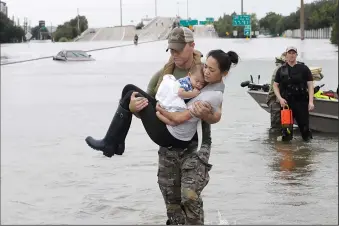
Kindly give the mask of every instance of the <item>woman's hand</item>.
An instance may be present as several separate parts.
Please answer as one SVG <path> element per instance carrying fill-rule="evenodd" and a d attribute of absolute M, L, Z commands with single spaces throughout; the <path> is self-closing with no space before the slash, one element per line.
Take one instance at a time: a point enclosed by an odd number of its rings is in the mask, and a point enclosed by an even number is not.
<path fill-rule="evenodd" d="M 210 104 L 206 102 L 198 101 L 194 103 L 193 102 L 193 107 L 191 111 L 190 111 L 194 116 L 198 118 L 203 119 L 207 117 L 209 116 L 207 115 L 213 114 L 213 110 Z"/>
<path fill-rule="evenodd" d="M 139 93 L 137 92 L 133 92 L 130 99 L 129 109 L 132 113 L 136 113 L 140 111 L 145 108 L 148 104 L 148 99 L 144 97 L 136 97 L 135 95 Z"/>
<path fill-rule="evenodd" d="M 167 111 L 163 108 L 161 107 L 159 103 L 157 103 L 156 107 L 156 111 L 158 112 L 163 116 L 172 121 L 173 121 L 173 114 L 172 116 L 173 111 L 172 113 Z"/>

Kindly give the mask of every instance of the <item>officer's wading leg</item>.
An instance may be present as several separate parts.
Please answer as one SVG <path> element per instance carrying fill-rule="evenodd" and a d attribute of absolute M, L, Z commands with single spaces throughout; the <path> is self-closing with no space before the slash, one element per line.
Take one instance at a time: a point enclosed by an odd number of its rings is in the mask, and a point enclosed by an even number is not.
<path fill-rule="evenodd" d="M 167 220 L 166 224 L 171 225 L 185 224 L 185 214 L 181 206 L 181 157 L 179 157 L 183 155 L 183 150 L 179 151 L 172 149 L 172 150 L 162 147 L 161 146 L 158 152 L 159 157 L 158 170 L 158 183 L 166 205 L 168 221 Z"/>
<path fill-rule="evenodd" d="M 186 225 L 204 225 L 204 217 L 203 202 L 201 196 L 202 191 L 208 183 L 210 178 L 209 176 L 209 172 L 211 168 L 211 165 L 204 163 L 198 156 L 197 152 L 194 152 L 183 158 L 182 164 L 181 192 L 182 208 L 184 209 L 186 216 Z"/>
<path fill-rule="evenodd" d="M 279 103 L 275 101 L 271 101 L 269 104 L 270 108 L 270 113 L 271 127 L 271 131 L 273 132 L 280 131 L 281 127 L 281 108 L 280 103 Z"/>
<path fill-rule="evenodd" d="M 308 101 L 292 101 L 290 105 L 291 108 L 295 119 L 297 123 L 302 137 L 304 141 L 308 141 L 312 136 L 311 132 L 309 128 L 309 116 L 308 105 Z"/>

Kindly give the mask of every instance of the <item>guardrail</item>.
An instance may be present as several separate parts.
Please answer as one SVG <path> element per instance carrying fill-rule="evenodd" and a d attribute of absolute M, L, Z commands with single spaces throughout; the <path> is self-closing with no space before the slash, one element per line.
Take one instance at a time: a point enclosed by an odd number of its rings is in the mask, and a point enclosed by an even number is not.
<path fill-rule="evenodd" d="M 44 56 L 46 57 L 42 57 L 30 59 L 18 61 L 3 63 L 0 64 L 2 66 L 14 64 L 23 63 L 33 61 L 48 59 L 54 57 L 52 56 Z M 132 46 L 135 44 L 133 43 L 129 44 L 114 46 L 101 48 L 89 50 L 84 51 L 87 52 L 91 52 L 104 50 L 109 49 L 124 47 L 128 46 Z M 161 40 L 152 40 L 150 41 L 138 42 L 138 45 L 142 44 L 153 43 L 151 42 L 163 41 Z"/>

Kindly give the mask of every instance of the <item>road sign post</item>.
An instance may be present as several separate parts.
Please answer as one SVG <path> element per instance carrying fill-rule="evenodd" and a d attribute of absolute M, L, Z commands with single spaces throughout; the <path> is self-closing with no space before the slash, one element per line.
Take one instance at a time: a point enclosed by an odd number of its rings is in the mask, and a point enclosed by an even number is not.
<path fill-rule="evenodd" d="M 232 26 L 236 27 L 239 26 L 243 26 L 244 28 L 244 36 L 252 38 L 251 37 L 251 16 L 249 15 L 234 15 L 232 18 Z"/>
<path fill-rule="evenodd" d="M 244 36 L 251 38 L 251 26 L 249 25 L 250 26 L 245 26 L 244 29 Z"/>

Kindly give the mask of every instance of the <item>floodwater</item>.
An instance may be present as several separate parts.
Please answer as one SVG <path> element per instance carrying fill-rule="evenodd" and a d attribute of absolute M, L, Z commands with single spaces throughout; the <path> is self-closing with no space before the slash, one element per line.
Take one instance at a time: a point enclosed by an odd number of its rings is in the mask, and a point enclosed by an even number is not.
<path fill-rule="evenodd" d="M 146 135 L 140 121 L 134 118 L 126 143 L 125 155 L 107 158 L 89 148 L 84 141 L 86 136 L 103 137 L 115 111 L 123 86 L 131 82 L 145 89 L 152 74 L 163 66 L 168 58 L 165 41 L 91 52 L 96 61 L 66 63 L 53 61 L 49 59 L 11 65 L 1 66 L 1 224 L 164 224 L 166 220 L 164 202 L 157 184 L 157 147 Z M 304 40 L 277 38 L 244 40 L 196 39 L 196 48 L 205 54 L 212 49 L 236 50 L 242 60 L 232 71 L 226 81 L 222 121 L 212 126 L 212 138 L 213 144 L 210 162 L 213 166 L 210 172 L 211 180 L 203 192 L 206 224 L 219 224 L 219 215 L 230 224 L 338 224 L 338 136 L 315 134 L 311 143 L 302 143 L 299 134 L 291 144 L 278 143 L 274 136 L 268 134 L 269 116 L 240 86 L 241 82 L 252 76 L 261 75 L 260 83 L 268 81 L 274 68 L 274 57 L 280 55 L 288 45 L 296 45 L 301 51 L 300 57 L 310 66 L 323 66 L 325 89 L 336 90 L 338 82 L 338 63 L 337 48 L 331 45 L 328 40 Z M 9 57 L 8 61 L 12 61 L 52 55 L 64 48 L 90 50 L 119 44 L 120 43 L 46 43 L 2 45 L 1 54 Z"/>

